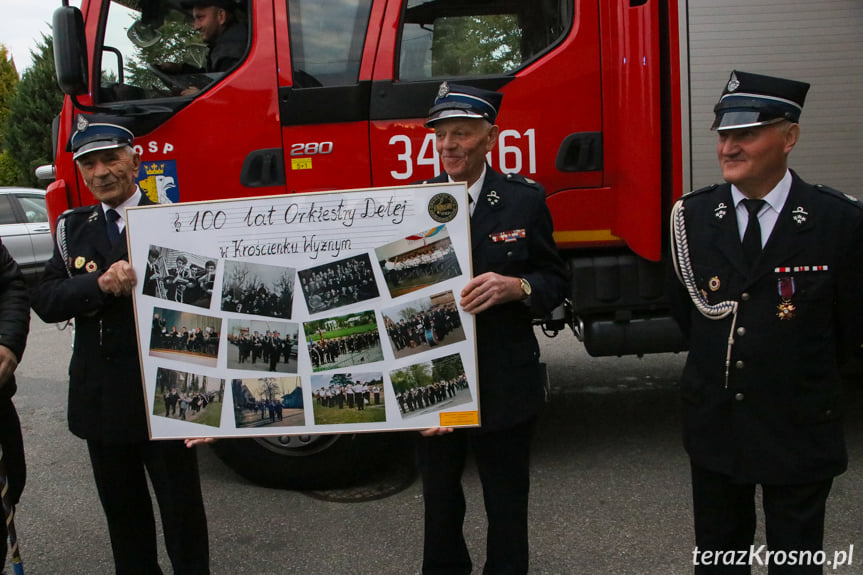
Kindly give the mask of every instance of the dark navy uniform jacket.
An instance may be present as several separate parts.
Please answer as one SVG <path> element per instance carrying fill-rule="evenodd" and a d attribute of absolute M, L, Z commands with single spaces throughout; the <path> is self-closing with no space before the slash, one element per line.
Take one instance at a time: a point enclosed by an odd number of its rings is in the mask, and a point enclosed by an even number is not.
<path fill-rule="evenodd" d="M 698 312 L 681 284 L 674 278 L 671 291 L 672 309 L 691 346 L 681 381 L 685 446 L 694 464 L 747 483 L 786 484 L 813 482 L 834 476 L 846 470 L 847 458 L 841 420 L 840 363 L 859 352 L 863 334 L 863 209 L 859 202 L 829 188 L 809 185 L 792 172 L 793 180 L 789 196 L 752 272 L 746 268 L 729 184 L 714 186 L 689 194 L 682 200 L 695 281 L 711 305 L 728 300 L 739 301 L 727 388 L 725 378 L 726 355 L 732 319 L 712 320 Z M 789 319 L 779 319 L 783 290 L 794 310 Z"/>
<path fill-rule="evenodd" d="M 69 210 L 59 218 L 55 236 L 62 235 L 60 221 L 65 231 L 67 252 L 64 256 L 55 242 L 54 254 L 47 264 L 43 275 L 31 294 L 33 310 L 45 321 L 53 323 L 75 318 L 75 343 L 69 369 L 68 419 L 70 430 L 81 438 L 109 443 L 125 443 L 149 440 L 132 298 L 104 294 L 98 287 L 97 278 L 116 261 L 128 259 L 125 232 L 113 250 L 107 236 L 105 216 L 100 204 Z M 142 195 L 140 205 L 153 203 Z"/>
<path fill-rule="evenodd" d="M 507 276 L 524 277 L 531 284 L 530 306 L 521 300 L 495 306 L 475 316 L 482 430 L 502 429 L 514 425 L 535 415 L 544 402 L 544 377 L 539 364 L 539 349 L 532 325 L 533 318 L 545 316 L 565 299 L 568 284 L 565 266 L 557 252 L 552 235 L 553 226 L 542 186 L 517 175 L 502 175 L 487 167 L 484 184 L 471 221 L 471 236 L 473 277 L 491 271 Z M 502 241 L 496 234 L 524 230 L 524 237 L 511 242 Z M 448 182 L 448 176 L 444 173 L 428 182 L 433 183 Z"/>

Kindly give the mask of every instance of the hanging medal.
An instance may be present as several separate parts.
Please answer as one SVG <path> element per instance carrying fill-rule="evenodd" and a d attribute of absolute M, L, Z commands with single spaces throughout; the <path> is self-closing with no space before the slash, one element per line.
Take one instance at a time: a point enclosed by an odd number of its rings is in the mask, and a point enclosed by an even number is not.
<path fill-rule="evenodd" d="M 782 320 L 788 320 L 793 319 L 797 307 L 790 301 L 795 291 L 795 285 L 793 276 L 783 276 L 778 279 L 777 287 L 781 300 L 778 306 L 777 316 Z"/>

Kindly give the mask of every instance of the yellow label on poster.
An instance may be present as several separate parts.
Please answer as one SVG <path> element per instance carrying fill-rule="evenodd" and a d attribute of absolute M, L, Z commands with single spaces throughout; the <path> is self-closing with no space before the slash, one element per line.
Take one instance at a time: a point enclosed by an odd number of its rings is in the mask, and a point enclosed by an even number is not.
<path fill-rule="evenodd" d="M 479 423 L 478 411 L 468 411 L 464 412 L 456 412 L 440 413 L 440 424 L 442 427 L 478 425 Z"/>
<path fill-rule="evenodd" d="M 305 170 L 312 169 L 312 158 L 296 158 L 291 160 L 292 170 Z"/>

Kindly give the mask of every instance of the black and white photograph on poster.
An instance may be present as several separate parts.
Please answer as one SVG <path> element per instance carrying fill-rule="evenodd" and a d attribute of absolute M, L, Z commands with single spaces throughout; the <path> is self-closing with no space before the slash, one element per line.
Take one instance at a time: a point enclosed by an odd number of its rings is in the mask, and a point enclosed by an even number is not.
<path fill-rule="evenodd" d="M 392 347 L 394 357 L 398 359 L 429 350 L 438 346 L 442 346 L 466 340 L 454 295 L 451 290 L 415 300 L 406 302 L 381 311 L 389 342 Z"/>
<path fill-rule="evenodd" d="M 460 354 L 455 354 L 415 364 L 390 372 L 390 378 L 402 418 L 409 418 L 449 409 L 472 401 L 471 395 Z"/>
<path fill-rule="evenodd" d="M 294 282 L 296 272 L 294 268 L 231 260 L 225 260 L 221 296 L 221 307 L 222 311 L 284 319 L 290 319 L 292 315 Z"/>
<path fill-rule="evenodd" d="M 305 425 L 301 380 L 300 376 L 286 376 L 282 377 L 273 377 L 234 379 L 232 383 L 235 423 L 237 428 L 284 427 Z"/>
<path fill-rule="evenodd" d="M 464 183 L 441 183 L 225 199 L 132 207 L 125 214 L 130 262 L 139 280 L 133 294 L 149 429 L 153 439 L 334 434 L 367 431 L 413 430 L 439 426 L 470 427 L 480 425 L 474 318 L 457 307 L 461 291 L 470 280 L 470 228 L 467 189 Z M 410 417 L 400 416 L 389 373 L 424 362 L 431 373 L 433 357 L 460 355 L 468 388 L 443 402 L 470 401 L 458 409 L 428 409 L 425 399 L 415 399 Z M 157 373 L 160 368 L 225 380 L 225 405 L 220 427 L 189 425 L 178 418 L 179 403 L 167 416 L 153 415 L 153 403 L 166 401 L 161 382 L 157 399 Z M 212 281 L 213 291 L 208 308 L 190 306 L 191 281 L 180 298 L 168 280 L 178 267 L 201 287 L 202 269 Z M 328 408 L 323 404 L 328 391 L 312 400 L 312 376 L 318 389 L 339 387 Z M 410 334 L 386 329 L 404 321 L 414 327 Z M 260 388 L 268 382 L 286 386 L 277 393 Z M 351 408 L 345 377 L 352 382 L 353 404 Z M 364 401 L 357 402 L 358 388 Z"/>
<path fill-rule="evenodd" d="M 150 244 L 148 251 L 146 269 L 143 283 L 142 294 L 173 302 L 182 303 L 209 309 L 214 286 L 217 263 L 215 259 Z"/>
<path fill-rule="evenodd" d="M 224 392 L 224 379 L 158 367 L 156 377 L 155 395 L 152 399 L 153 415 L 190 422 L 217 428 L 220 426 Z"/>
<path fill-rule="evenodd" d="M 227 353 L 227 368 L 232 369 L 254 370 L 287 373 L 297 373 L 297 347 L 299 328 L 298 323 L 267 320 L 255 320 L 241 318 L 228 320 L 227 333 L 228 348 Z"/>
<path fill-rule="evenodd" d="M 382 422 L 386 420 L 382 373 L 352 373 L 336 372 L 338 373 L 316 374 L 311 376 L 311 389 L 314 402 L 314 424 L 325 425 Z"/>
<path fill-rule="evenodd" d="M 304 332 L 306 336 L 308 354 L 314 372 L 336 369 L 371 363 L 383 360 L 383 353 L 376 319 L 374 311 L 365 311 L 345 315 L 304 322 Z"/>
<path fill-rule="evenodd" d="M 152 323 L 149 352 L 149 357 L 166 358 L 216 368 L 222 319 L 193 313 L 156 307 L 152 313 Z"/>
<path fill-rule="evenodd" d="M 375 249 L 377 259 L 383 273 L 390 295 L 394 298 L 458 276 L 462 273 L 446 225 L 440 225 L 422 232 L 408 236 Z"/>
<path fill-rule="evenodd" d="M 297 272 L 310 315 L 379 297 L 379 291 L 375 279 L 369 255 L 364 253 L 357 256 L 307 269 Z"/>

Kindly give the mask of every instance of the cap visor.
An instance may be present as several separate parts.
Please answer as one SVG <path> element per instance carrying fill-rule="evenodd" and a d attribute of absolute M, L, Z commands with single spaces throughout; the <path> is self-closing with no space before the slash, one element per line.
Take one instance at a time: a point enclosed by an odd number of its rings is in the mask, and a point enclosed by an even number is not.
<path fill-rule="evenodd" d="M 764 112 L 750 111 L 733 111 L 725 112 L 718 116 L 711 127 L 711 130 L 719 131 L 760 126 L 775 123 L 785 119 L 772 114 L 765 114 Z"/>
<path fill-rule="evenodd" d="M 434 114 L 434 115 L 425 122 L 424 126 L 429 127 L 438 121 L 446 119 L 462 118 L 479 119 L 486 119 L 484 115 L 466 110 L 454 109 L 443 110 Z"/>
<path fill-rule="evenodd" d="M 95 151 L 113 149 L 127 146 L 127 142 L 109 141 L 96 141 L 82 145 L 73 155 L 73 161 L 78 159 L 82 156 Z"/>

